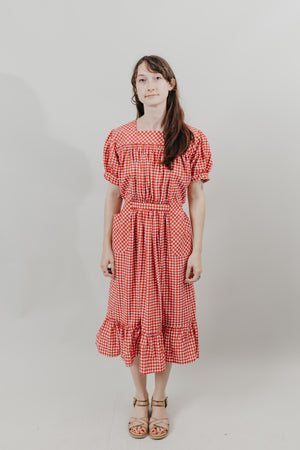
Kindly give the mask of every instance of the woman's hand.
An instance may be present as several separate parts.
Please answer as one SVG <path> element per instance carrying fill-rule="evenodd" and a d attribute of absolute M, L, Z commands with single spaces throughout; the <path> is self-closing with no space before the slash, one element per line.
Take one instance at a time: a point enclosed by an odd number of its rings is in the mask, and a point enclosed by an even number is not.
<path fill-rule="evenodd" d="M 112 278 L 116 277 L 115 276 L 115 268 L 114 257 L 112 249 L 110 246 L 104 246 L 102 252 L 100 266 L 102 270 L 104 276 Z"/>
<path fill-rule="evenodd" d="M 188 283 L 192 283 L 199 280 L 202 270 L 201 253 L 195 252 L 193 251 L 190 255 L 187 261 L 187 263 L 184 282 Z"/>

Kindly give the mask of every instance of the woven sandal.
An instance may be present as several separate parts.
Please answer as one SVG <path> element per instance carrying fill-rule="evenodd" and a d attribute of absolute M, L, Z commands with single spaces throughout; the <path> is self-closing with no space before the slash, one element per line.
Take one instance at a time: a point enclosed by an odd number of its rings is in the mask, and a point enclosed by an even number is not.
<path fill-rule="evenodd" d="M 161 439 L 167 436 L 169 429 L 169 423 L 168 418 L 156 418 L 152 416 L 150 417 L 149 426 L 149 434 L 152 439 Z M 167 407 L 167 401 L 168 397 L 166 396 L 164 400 L 160 401 L 154 400 L 152 396 L 151 403 L 151 407 L 156 406 Z M 154 434 L 153 435 L 152 430 L 157 427 L 161 427 L 165 428 L 165 432 L 158 434 Z"/>
<path fill-rule="evenodd" d="M 149 424 L 149 419 L 147 414 L 147 417 L 138 418 L 133 416 L 131 416 L 129 421 L 128 424 L 128 430 L 131 436 L 135 438 L 143 438 L 147 436 L 148 432 Z M 133 406 L 148 406 L 149 404 L 149 399 L 145 400 L 139 400 L 135 397 L 133 397 Z M 137 426 L 141 426 L 145 429 L 145 433 L 135 433 L 132 429 L 132 428 Z"/>

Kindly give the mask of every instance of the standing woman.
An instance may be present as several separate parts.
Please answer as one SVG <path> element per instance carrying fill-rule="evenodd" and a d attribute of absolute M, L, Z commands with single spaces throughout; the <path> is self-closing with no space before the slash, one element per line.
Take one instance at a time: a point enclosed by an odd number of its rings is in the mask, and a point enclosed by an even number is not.
<path fill-rule="evenodd" d="M 203 183 L 209 180 L 208 174 L 212 165 L 210 148 L 206 137 L 202 131 L 184 122 L 184 113 L 179 102 L 176 78 L 167 61 L 156 55 L 142 57 L 136 64 L 131 79 L 137 111 L 137 119 L 111 130 L 105 141 L 103 159 L 105 171 L 104 176 L 109 183 L 105 201 L 103 250 L 100 265 L 104 275 L 111 278 L 110 283 L 107 314 L 96 336 L 96 343 L 99 353 L 112 357 L 120 355 L 131 372 L 135 386 L 134 409 L 128 424 L 129 433 L 134 437 L 141 438 L 149 434 L 152 438 L 161 439 L 167 435 L 169 427 L 168 417 L 166 412 L 167 398 L 165 392 L 172 363 L 187 364 L 199 359 L 199 350 L 194 283 L 199 280 L 202 269 L 201 254 L 205 212 L 205 200 Z M 149 399 L 147 389 L 147 377 L 148 373 L 155 373 L 155 387 L 151 401 L 151 416 L 149 422 L 148 415 Z M 187 192 L 190 218 L 183 209 Z"/>

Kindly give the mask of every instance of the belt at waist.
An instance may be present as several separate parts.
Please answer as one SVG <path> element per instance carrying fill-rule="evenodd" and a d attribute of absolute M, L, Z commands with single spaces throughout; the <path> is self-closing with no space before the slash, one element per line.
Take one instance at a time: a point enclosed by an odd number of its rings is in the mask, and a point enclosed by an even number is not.
<path fill-rule="evenodd" d="M 170 209 L 171 205 L 170 203 L 166 203 L 150 202 L 143 202 L 125 201 L 126 205 L 131 208 L 144 209 L 160 210 L 164 210 L 168 211 Z"/>

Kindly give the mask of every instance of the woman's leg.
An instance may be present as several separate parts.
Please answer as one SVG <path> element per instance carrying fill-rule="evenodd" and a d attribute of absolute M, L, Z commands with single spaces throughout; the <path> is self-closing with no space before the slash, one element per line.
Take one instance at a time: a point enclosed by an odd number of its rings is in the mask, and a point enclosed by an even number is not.
<path fill-rule="evenodd" d="M 139 373 L 139 357 L 135 357 L 133 364 L 130 368 L 133 380 L 135 387 L 135 397 L 139 400 L 145 400 L 148 398 L 148 394 L 146 384 L 147 386 L 147 375 Z M 135 417 L 148 417 L 148 406 L 135 406 L 132 415 Z M 143 426 L 136 426 L 131 429 L 137 433 L 143 433 L 144 429 Z"/>
<path fill-rule="evenodd" d="M 164 372 L 155 373 L 155 388 L 153 394 L 153 400 L 163 400 L 166 396 L 166 392 L 165 392 L 171 369 L 173 363 L 166 363 L 166 368 Z M 152 413 L 153 417 L 159 418 L 163 418 L 168 417 L 166 412 L 166 408 L 156 406 L 152 406 Z M 159 434 L 164 432 L 166 430 L 162 427 L 154 427 L 152 433 L 153 434 Z"/>

